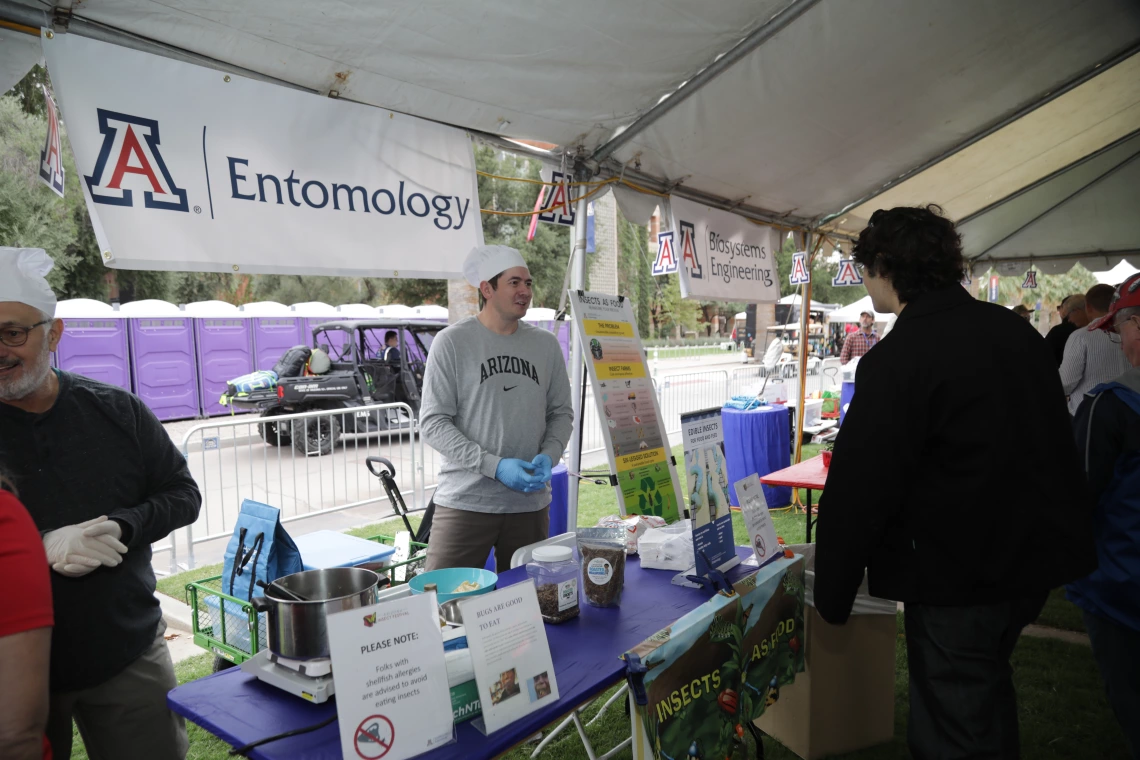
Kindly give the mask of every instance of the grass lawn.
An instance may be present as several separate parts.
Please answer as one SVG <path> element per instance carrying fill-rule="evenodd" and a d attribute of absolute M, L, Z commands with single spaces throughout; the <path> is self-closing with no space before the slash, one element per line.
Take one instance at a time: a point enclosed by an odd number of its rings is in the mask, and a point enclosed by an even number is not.
<path fill-rule="evenodd" d="M 1044 760 L 1086 758 L 1125 760 L 1128 756 L 1123 736 L 1108 707 L 1089 647 L 1059 641 L 1024 637 L 1012 656 L 1018 693 L 1023 757 Z M 908 714 L 906 649 L 899 615 L 900 635 L 896 652 L 896 724 L 893 742 L 843 756 L 852 760 L 894 760 L 908 757 L 905 740 Z M 620 700 L 587 732 L 599 753 L 619 743 L 629 732 L 629 722 Z M 230 746 L 192 723 L 188 725 L 190 744 L 189 760 L 226 760 Z M 542 756 L 564 760 L 584 760 L 587 756 L 572 727 L 546 749 Z M 213 657 L 205 652 L 175 666 L 179 684 L 209 675 Z M 796 756 L 771 739 L 764 740 L 768 760 L 790 760 Z M 525 760 L 533 747 L 520 747 L 502 756 L 507 760 Z M 88 760 L 77 734 L 71 760 Z M 585 720 L 592 718 L 605 699 L 597 700 L 585 713 Z M 628 750 L 615 757 L 631 758 Z"/>

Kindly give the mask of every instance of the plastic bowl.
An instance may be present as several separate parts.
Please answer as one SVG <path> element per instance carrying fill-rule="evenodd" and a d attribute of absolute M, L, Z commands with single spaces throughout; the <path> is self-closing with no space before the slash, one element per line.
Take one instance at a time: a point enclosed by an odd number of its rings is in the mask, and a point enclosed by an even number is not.
<path fill-rule="evenodd" d="M 408 583 L 413 594 L 423 594 L 425 584 L 435 583 L 437 587 L 438 604 L 442 604 L 453 599 L 464 598 L 488 593 L 496 588 L 498 576 L 494 573 L 484 569 L 468 568 L 449 568 L 422 573 L 412 578 Z M 466 580 L 480 585 L 478 589 L 454 594 L 452 590 L 462 585 Z"/>

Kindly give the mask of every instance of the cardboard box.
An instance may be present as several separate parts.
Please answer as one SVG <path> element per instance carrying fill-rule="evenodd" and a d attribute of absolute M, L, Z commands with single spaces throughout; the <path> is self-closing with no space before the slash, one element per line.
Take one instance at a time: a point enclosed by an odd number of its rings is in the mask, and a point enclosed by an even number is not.
<path fill-rule="evenodd" d="M 891 740 L 894 734 L 896 615 L 852 615 L 844 626 L 827 624 L 812 606 L 805 608 L 806 671 L 797 676 L 795 683 L 781 688 L 778 698 L 754 724 L 804 760 L 811 760 L 870 747 Z"/>

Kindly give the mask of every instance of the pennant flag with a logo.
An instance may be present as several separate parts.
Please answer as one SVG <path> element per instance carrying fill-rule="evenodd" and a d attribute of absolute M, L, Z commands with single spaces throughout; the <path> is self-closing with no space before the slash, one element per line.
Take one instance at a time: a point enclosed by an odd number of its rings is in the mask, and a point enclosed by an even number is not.
<path fill-rule="evenodd" d="M 696 229 L 692 223 L 680 220 L 679 227 L 681 238 L 681 259 L 690 277 L 703 280 L 702 268 L 697 256 L 694 237 Z"/>
<path fill-rule="evenodd" d="M 575 209 L 570 197 L 569 176 L 559 171 L 553 171 L 551 179 L 552 185 L 551 191 L 546 199 L 546 206 L 549 210 L 537 216 L 540 222 L 556 224 L 567 226 L 573 226 L 575 218 Z"/>
<path fill-rule="evenodd" d="M 65 170 L 63 164 L 61 142 L 56 104 L 46 86 L 41 85 L 45 100 L 48 128 L 44 146 L 41 152 L 38 175 L 40 179 L 60 197 L 64 198 L 65 176 Z"/>
<path fill-rule="evenodd" d="M 1038 287 L 1037 280 L 1037 274 L 1036 270 L 1031 269 L 1026 272 L 1024 280 L 1022 284 L 1022 289 L 1035 289 Z"/>
<path fill-rule="evenodd" d="M 673 246 L 674 233 L 670 231 L 658 232 L 658 251 L 652 269 L 652 276 L 658 276 L 678 272 L 678 262 Z"/>
<path fill-rule="evenodd" d="M 840 261 L 838 272 L 832 281 L 832 285 L 836 287 L 863 285 L 863 280 L 859 273 L 853 259 L 845 259 Z"/>
<path fill-rule="evenodd" d="M 803 285 L 810 283 L 810 272 L 807 266 L 806 259 L 806 252 L 793 252 L 792 270 L 789 276 L 790 283 L 794 285 Z"/>

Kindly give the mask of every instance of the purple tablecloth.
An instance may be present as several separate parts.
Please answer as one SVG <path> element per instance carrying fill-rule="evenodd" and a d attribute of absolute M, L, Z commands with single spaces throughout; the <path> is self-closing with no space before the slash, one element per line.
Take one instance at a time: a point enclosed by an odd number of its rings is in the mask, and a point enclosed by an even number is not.
<path fill-rule="evenodd" d="M 707 591 L 671 586 L 672 571 L 642 570 L 636 557 L 629 558 L 621 607 L 600 609 L 582 605 L 580 617 L 566 623 L 545 626 L 561 699 L 489 736 L 484 736 L 469 722 L 457 725 L 457 742 L 420 756 L 428 760 L 494 758 L 624 678 L 624 664 L 619 655 L 669 625 L 711 597 Z M 261 738 L 321 722 L 335 712 L 335 701 L 316 706 L 261 682 L 235 668 L 179 686 L 170 692 L 167 699 L 172 710 L 237 747 Z M 338 725 L 336 721 L 317 731 L 267 744 L 252 751 L 248 757 L 266 760 L 341 760 Z M 500 588 L 526 579 L 525 568 L 516 568 L 500 576 Z M 733 582 L 755 569 L 738 567 L 728 573 Z M 742 559 L 752 555 L 748 547 L 736 548 Z M 775 571 L 766 567 L 761 573 Z"/>

